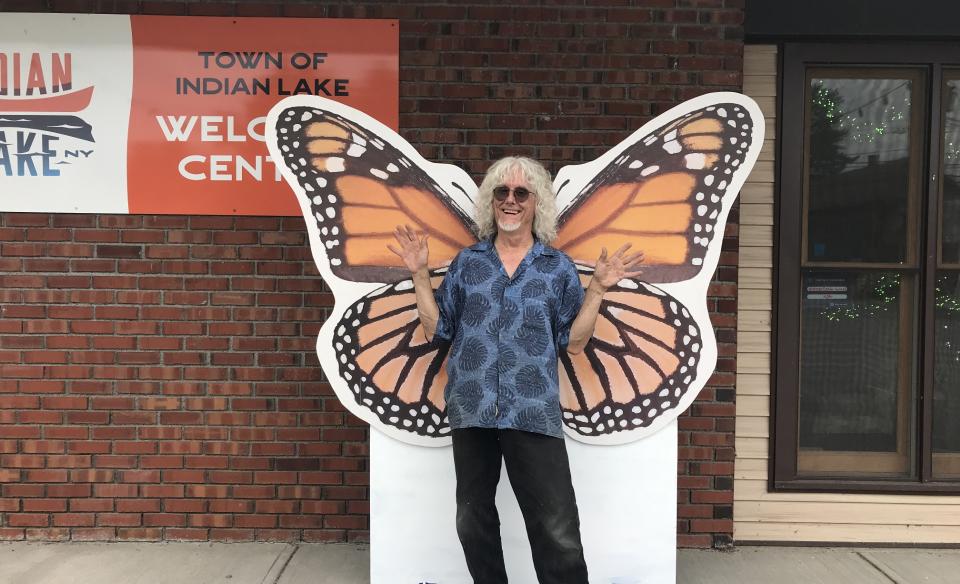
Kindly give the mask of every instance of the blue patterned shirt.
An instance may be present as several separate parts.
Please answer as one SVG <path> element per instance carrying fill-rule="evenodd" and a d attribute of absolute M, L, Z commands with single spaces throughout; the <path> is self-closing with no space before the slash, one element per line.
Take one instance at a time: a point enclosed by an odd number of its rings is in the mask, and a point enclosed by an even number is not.
<path fill-rule="evenodd" d="M 491 240 L 484 240 L 460 252 L 451 264 L 436 294 L 440 315 L 435 334 L 438 340 L 451 342 L 447 369 L 448 379 L 445 395 L 450 428 L 474 427 L 524 430 L 558 437 L 562 436 L 558 373 L 558 352 L 566 348 L 572 323 L 580 309 L 584 295 L 575 266 L 567 255 L 536 241 L 517 268 L 512 278 L 508 276 Z"/>

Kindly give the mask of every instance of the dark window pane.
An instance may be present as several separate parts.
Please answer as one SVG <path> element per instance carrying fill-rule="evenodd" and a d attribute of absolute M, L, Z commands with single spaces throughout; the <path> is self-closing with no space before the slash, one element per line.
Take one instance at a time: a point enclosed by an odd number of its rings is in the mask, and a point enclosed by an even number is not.
<path fill-rule="evenodd" d="M 802 281 L 801 354 L 798 434 L 798 471 L 802 474 L 829 474 L 902 476 L 911 472 L 911 450 L 913 327 L 913 276 L 895 272 L 834 270 L 804 270 Z"/>
<path fill-rule="evenodd" d="M 960 80 L 949 80 L 944 101 L 945 115 L 943 121 L 944 130 L 942 191 L 943 199 L 941 222 L 941 260 L 946 263 L 960 263 Z"/>
<path fill-rule="evenodd" d="M 809 96 L 809 185 L 807 239 L 807 257 L 808 261 L 879 262 L 897 263 L 913 259 L 907 257 L 908 180 L 910 159 L 911 79 L 845 79 L 813 78 Z"/>
<path fill-rule="evenodd" d="M 935 301 L 934 375 L 933 427 L 934 473 L 935 478 L 960 477 L 960 272 L 944 271 L 938 273 Z"/>

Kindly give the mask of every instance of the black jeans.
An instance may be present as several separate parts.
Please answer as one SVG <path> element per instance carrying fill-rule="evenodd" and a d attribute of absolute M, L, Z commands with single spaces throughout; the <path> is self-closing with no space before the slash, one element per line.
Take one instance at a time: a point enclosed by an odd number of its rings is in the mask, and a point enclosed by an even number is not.
<path fill-rule="evenodd" d="M 456 526 L 474 584 L 504 584 L 508 582 L 503 558 L 499 518 L 495 503 L 496 488 L 500 478 L 501 460 L 505 461 L 509 479 L 523 515 L 532 551 L 533 561 L 540 584 L 587 584 L 588 580 L 579 530 L 579 518 L 564 440 L 543 435 L 515 430 L 468 428 L 453 430 L 453 449 L 457 483 L 456 492 L 457 509 Z"/>

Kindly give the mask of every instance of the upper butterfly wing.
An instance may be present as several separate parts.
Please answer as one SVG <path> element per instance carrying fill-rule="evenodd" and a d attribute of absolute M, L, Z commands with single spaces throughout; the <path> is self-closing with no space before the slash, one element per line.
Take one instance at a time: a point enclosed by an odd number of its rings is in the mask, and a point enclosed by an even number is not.
<path fill-rule="evenodd" d="M 567 206 L 559 218 L 558 238 L 552 244 L 580 262 L 592 264 L 605 246 L 610 252 L 626 242 L 644 253 L 643 280 L 655 283 L 679 282 L 694 277 L 703 269 L 710 244 L 722 237 L 726 213 L 756 158 L 762 141 L 763 127 L 759 111 L 747 98 L 733 94 L 717 94 L 729 100 L 713 103 L 717 96 L 703 96 L 675 108 L 646 125 L 602 158 L 589 164 L 561 169 L 556 181 L 560 204 Z"/>
<path fill-rule="evenodd" d="M 467 175 L 454 167 L 426 162 L 401 136 L 360 112 L 336 102 L 314 97 L 286 100 L 271 111 L 271 119 L 275 117 L 270 151 L 287 167 L 285 175 L 300 197 L 306 220 L 316 225 L 314 246 L 319 246 L 333 274 L 341 279 L 359 282 L 395 282 L 410 276 L 399 257 L 387 249 L 397 225 L 410 225 L 417 233 L 430 235 L 430 268 L 447 265 L 459 250 L 476 242 L 467 208 L 475 185 Z"/>

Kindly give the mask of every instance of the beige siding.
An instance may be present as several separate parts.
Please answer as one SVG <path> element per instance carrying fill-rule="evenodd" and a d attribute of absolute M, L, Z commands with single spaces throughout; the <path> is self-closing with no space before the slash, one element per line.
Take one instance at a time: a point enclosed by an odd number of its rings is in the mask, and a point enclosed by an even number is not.
<path fill-rule="evenodd" d="M 754 171 L 741 192 L 740 222 L 736 450 L 734 496 L 734 539 L 739 542 L 760 541 L 782 542 L 960 543 L 960 497 L 898 495 L 768 492 L 769 442 L 771 413 L 771 349 L 774 171 L 774 140 L 776 92 L 776 47 L 752 45 L 745 48 L 744 65 L 744 93 L 757 100 L 766 117 L 767 139 Z"/>

